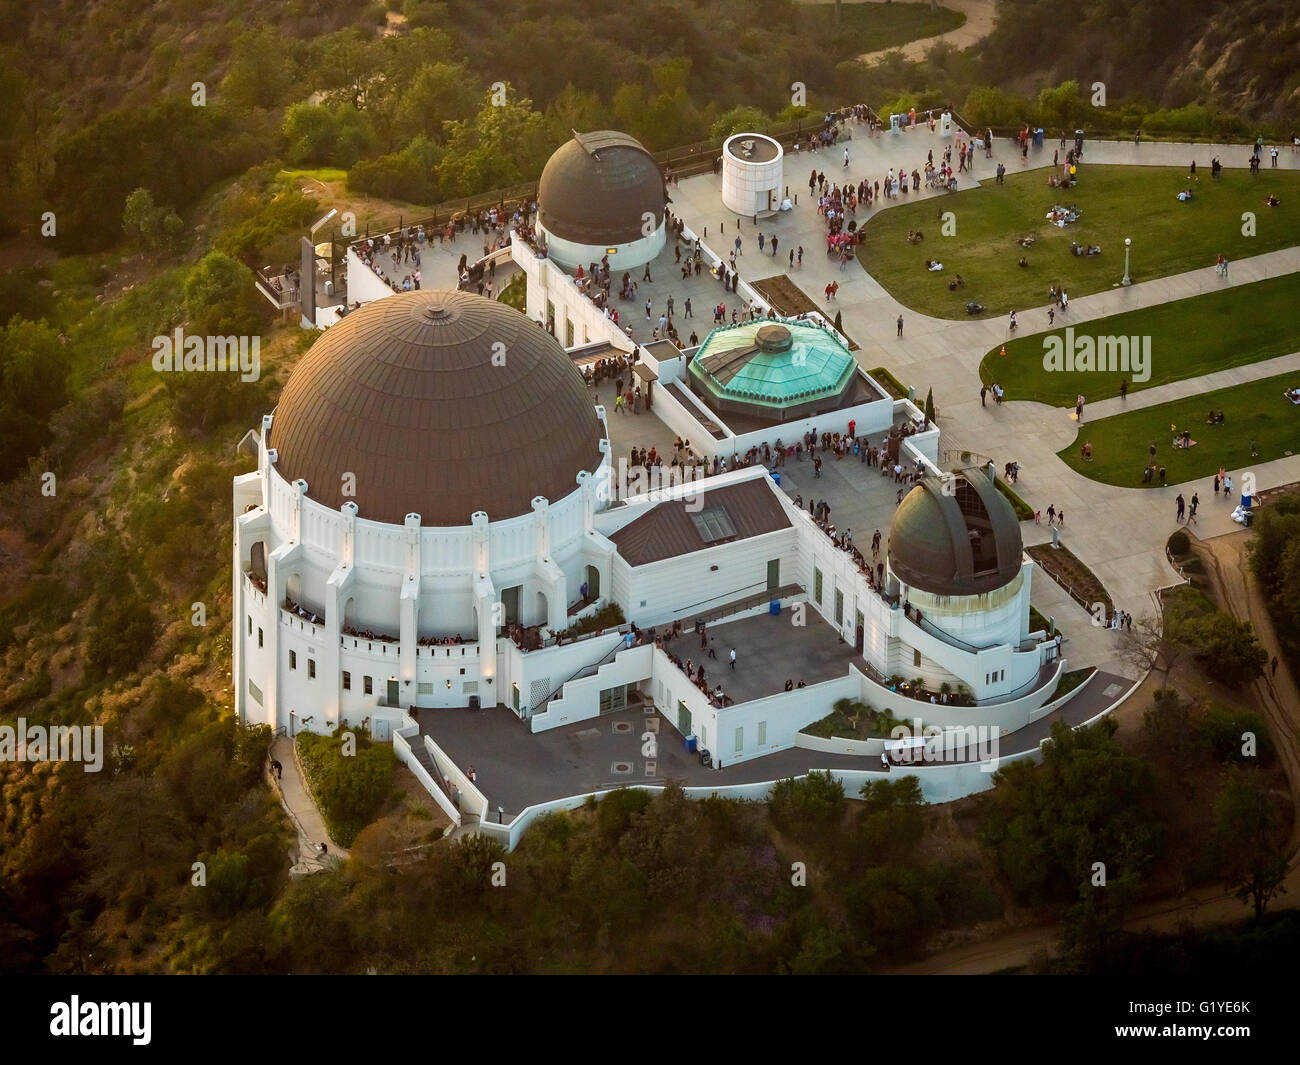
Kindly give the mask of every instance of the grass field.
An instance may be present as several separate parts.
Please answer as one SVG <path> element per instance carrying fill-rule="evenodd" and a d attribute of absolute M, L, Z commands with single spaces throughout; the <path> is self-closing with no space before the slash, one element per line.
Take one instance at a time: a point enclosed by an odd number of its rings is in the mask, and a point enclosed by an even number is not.
<path fill-rule="evenodd" d="M 879 212 L 864 224 L 858 255 L 863 267 L 899 301 L 916 311 L 942 318 L 964 318 L 967 301 L 983 303 L 986 317 L 1048 303 L 1048 287 L 1061 284 L 1072 298 L 1117 286 L 1124 273 L 1124 238 L 1133 239 L 1130 275 L 1137 282 L 1212 265 L 1220 252 L 1233 260 L 1300 244 L 1300 171 L 1281 171 L 1253 177 L 1245 170 L 1225 170 L 1220 181 L 1210 180 L 1208 160 L 1199 161 L 1207 175 L 1197 182 L 1193 201 L 1179 202 L 1175 195 L 1189 184 L 1183 168 L 1083 165 L 1078 186 L 1063 191 L 1047 187 L 1047 169 L 1009 175 L 1002 187 L 989 180 L 979 188 L 946 195 L 919 193 L 914 201 Z M 1062 230 L 1046 221 L 1045 214 L 1055 204 L 1080 207 L 1081 219 Z M 1102 254 L 1093 257 L 1071 255 L 1071 242 L 1102 247 Z M 939 214 L 953 212 L 956 230 L 954 236 L 941 236 Z M 1242 236 L 1242 213 L 1256 214 L 1257 236 Z M 921 244 L 908 244 L 907 233 L 919 229 L 926 235 Z M 930 273 L 924 265 L 928 258 L 944 263 L 944 271 Z M 1268 209 L 1262 201 L 1275 192 L 1282 205 Z M 965 286 L 950 292 L 948 282 L 959 273 Z M 1034 247 L 1022 249 L 1016 239 L 1034 235 Z M 1023 254 L 1028 267 L 1017 265 Z"/>
<path fill-rule="evenodd" d="M 1090 400 L 1118 396 L 1121 380 L 1128 379 L 1130 392 L 1300 351 L 1300 274 L 1291 274 L 1247 285 L 1099 319 L 1074 327 L 1074 337 L 1151 337 L 1151 356 L 1148 381 L 1136 381 L 1132 373 L 1091 370 L 1064 372 L 1044 368 L 1045 337 L 1065 337 L 1064 329 L 1020 337 L 1006 344 L 1006 358 L 1000 355 L 1001 345 L 990 350 L 981 363 L 980 373 L 983 384 L 1000 383 L 1008 399 L 1036 401 L 1056 406 L 1071 406 L 1080 391 Z"/>
<path fill-rule="evenodd" d="M 1212 478 L 1221 466 L 1230 471 L 1249 469 L 1251 465 L 1289 456 L 1300 446 L 1300 405 L 1292 405 L 1282 394 L 1285 388 L 1300 387 L 1300 374 L 1286 374 L 1129 412 L 1084 424 L 1075 443 L 1057 453 L 1068 466 L 1096 481 L 1126 487 L 1157 487 L 1158 479 L 1144 485 L 1142 478 L 1151 442 L 1157 445 L 1156 463 L 1166 465 L 1169 485 L 1197 478 Z M 1174 449 L 1172 439 L 1186 427 L 1197 445 L 1189 449 Z M 1215 427 L 1205 423 L 1210 409 L 1225 411 L 1225 424 Z M 1085 463 L 1079 451 L 1085 440 L 1093 445 L 1093 460 Z M 1258 454 L 1252 457 L 1250 443 L 1254 440 Z"/>
<path fill-rule="evenodd" d="M 810 26 L 833 35 L 836 53 L 862 54 L 900 46 L 913 41 L 945 33 L 960 27 L 966 20 L 965 14 L 940 7 L 937 12 L 931 12 L 928 3 L 887 3 L 842 4 L 841 25 L 837 32 L 834 28 L 834 4 L 815 4 L 799 5 L 798 9 Z"/>

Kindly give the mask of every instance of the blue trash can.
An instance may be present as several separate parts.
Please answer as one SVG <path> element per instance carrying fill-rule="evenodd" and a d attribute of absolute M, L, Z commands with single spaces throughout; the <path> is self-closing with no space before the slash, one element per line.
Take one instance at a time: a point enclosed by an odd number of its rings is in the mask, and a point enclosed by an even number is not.
<path fill-rule="evenodd" d="M 1041 149 L 1044 145 L 1044 130 L 1040 128 L 1034 131 L 1034 146 Z"/>
<path fill-rule="evenodd" d="M 769 604 L 769 612 L 771 616 L 779 616 L 781 609 L 781 605 L 779 600 L 772 600 Z"/>
<path fill-rule="evenodd" d="M 686 737 L 686 749 L 688 753 L 697 753 L 697 738 L 693 735 Z"/>
<path fill-rule="evenodd" d="M 781 476 L 779 471 L 773 470 L 770 474 L 776 485 L 780 486 L 781 482 Z"/>

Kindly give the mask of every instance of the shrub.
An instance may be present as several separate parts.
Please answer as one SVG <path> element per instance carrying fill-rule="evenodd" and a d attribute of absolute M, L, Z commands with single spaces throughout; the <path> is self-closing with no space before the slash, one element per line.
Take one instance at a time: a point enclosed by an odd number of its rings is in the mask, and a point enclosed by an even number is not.
<path fill-rule="evenodd" d="M 390 746 L 372 743 L 367 730 L 357 727 L 352 733 L 355 737 L 355 754 L 343 755 L 343 733 L 327 736 L 304 732 L 296 737 L 301 761 L 315 800 L 325 819 L 332 838 L 343 847 L 349 846 L 360 832 L 377 814 L 391 794 L 396 758 Z"/>
<path fill-rule="evenodd" d="M 1185 555 L 1190 551 L 1190 540 L 1186 531 L 1180 529 L 1173 533 L 1169 538 L 1167 542 L 1167 547 L 1171 554 L 1177 557 Z"/>
<path fill-rule="evenodd" d="M 1250 760 L 1242 751 L 1248 733 L 1254 737 L 1256 756 L 1261 764 L 1267 764 L 1273 760 L 1275 752 L 1265 721 L 1253 710 L 1212 703 L 1197 723 L 1196 727 L 1210 747 L 1216 759 L 1223 761 L 1241 761 L 1246 762 Z"/>
<path fill-rule="evenodd" d="M 641 813 L 650 803 L 650 795 L 642 789 L 620 788 L 609 793 L 598 805 L 597 820 L 602 836 L 611 843 L 622 835 L 633 815 Z"/>
<path fill-rule="evenodd" d="M 843 785 L 827 771 L 821 772 L 813 771 L 802 779 L 789 778 L 778 781 L 774 787 L 769 802 L 769 813 L 774 823 L 788 831 L 796 831 L 804 827 L 824 829 L 838 822 L 842 817 L 844 809 L 844 796 Z"/>

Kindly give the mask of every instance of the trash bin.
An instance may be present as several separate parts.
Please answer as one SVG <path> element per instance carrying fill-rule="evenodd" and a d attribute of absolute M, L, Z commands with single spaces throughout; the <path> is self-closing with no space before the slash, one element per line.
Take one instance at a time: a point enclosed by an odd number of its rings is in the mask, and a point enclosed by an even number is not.
<path fill-rule="evenodd" d="M 781 476 L 779 471 L 773 470 L 771 472 L 771 476 L 775 483 L 778 487 L 781 483 Z"/>
<path fill-rule="evenodd" d="M 1040 128 L 1034 131 L 1034 148 L 1042 148 L 1044 145 L 1044 130 Z"/>
<path fill-rule="evenodd" d="M 891 134 L 900 134 L 902 130 L 902 120 L 904 116 L 897 114 L 890 115 L 890 124 Z"/>
<path fill-rule="evenodd" d="M 697 738 L 693 735 L 686 737 L 686 749 L 688 753 L 697 753 Z"/>
<path fill-rule="evenodd" d="M 772 616 L 779 616 L 781 611 L 781 605 L 779 600 L 772 600 L 769 604 L 769 614 Z"/>

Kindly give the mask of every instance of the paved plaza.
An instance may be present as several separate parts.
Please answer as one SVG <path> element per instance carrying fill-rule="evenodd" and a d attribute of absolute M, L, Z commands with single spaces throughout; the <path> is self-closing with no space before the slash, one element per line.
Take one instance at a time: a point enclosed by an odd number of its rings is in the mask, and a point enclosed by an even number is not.
<path fill-rule="evenodd" d="M 878 759 L 870 756 L 825 754 L 796 747 L 720 768 L 704 768 L 672 724 L 648 703 L 535 734 L 504 706 L 479 710 L 419 710 L 419 725 L 460 768 L 475 766 L 476 784 L 487 798 L 493 821 L 500 807 L 506 823 L 528 806 L 573 795 L 638 784 L 660 786 L 671 780 L 689 787 L 717 787 L 774 780 L 829 769 L 881 772 Z M 1132 682 L 1124 677 L 1102 673 L 1064 707 L 1003 739 L 998 752 L 1004 756 L 1036 749 L 1058 719 L 1076 726 L 1098 715 L 1130 688 Z M 658 737 L 654 759 L 643 756 L 643 735 L 648 730 Z"/>
<path fill-rule="evenodd" d="M 700 648 L 700 637 L 689 629 L 666 646 L 681 659 L 704 667 L 706 683 L 711 692 L 720 684 L 730 703 L 746 702 L 783 692 L 787 679 L 797 685 L 801 679 L 809 686 L 847 675 L 850 661 L 866 672 L 863 660 L 815 610 L 804 611 L 804 625 L 793 625 L 789 609 L 774 617 L 766 613 L 706 627 L 706 635 L 717 658 L 710 658 Z M 730 667 L 729 652 L 733 647 L 738 654 L 735 670 Z"/>

